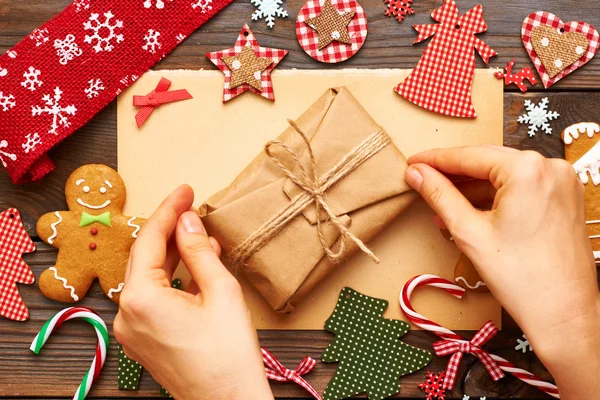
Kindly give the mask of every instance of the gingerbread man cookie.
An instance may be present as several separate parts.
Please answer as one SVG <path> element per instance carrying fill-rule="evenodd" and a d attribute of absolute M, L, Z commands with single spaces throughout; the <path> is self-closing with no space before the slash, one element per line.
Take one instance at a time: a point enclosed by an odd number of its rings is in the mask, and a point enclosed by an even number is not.
<path fill-rule="evenodd" d="M 600 125 L 596 123 L 583 122 L 570 126 L 562 132 L 561 136 L 565 145 L 565 159 L 571 163 L 579 179 L 584 185 L 584 190 L 586 223 L 588 227 L 589 238 L 591 239 L 596 263 L 600 264 Z"/>
<path fill-rule="evenodd" d="M 67 303 L 76 302 L 85 296 L 93 281 L 98 278 L 103 291 L 109 298 L 118 303 L 124 284 L 124 278 L 130 250 L 145 220 L 123 215 L 123 209 L 126 199 L 126 189 L 123 181 L 116 171 L 106 166 L 95 164 L 80 167 L 71 174 L 66 183 L 65 194 L 69 211 L 57 211 L 46 214 L 39 219 L 36 229 L 41 239 L 59 250 L 56 265 L 43 272 L 39 280 L 39 286 L 42 293 L 51 299 Z"/>

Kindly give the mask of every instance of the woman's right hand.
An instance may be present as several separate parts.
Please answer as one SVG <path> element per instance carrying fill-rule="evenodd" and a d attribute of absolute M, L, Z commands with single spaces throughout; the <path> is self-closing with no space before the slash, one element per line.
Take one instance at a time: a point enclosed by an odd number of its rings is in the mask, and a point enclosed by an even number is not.
<path fill-rule="evenodd" d="M 425 151 L 410 158 L 406 176 L 407 182 L 419 192 L 437 214 L 437 223 L 450 231 L 457 245 L 472 261 L 494 295 L 524 331 L 537 354 L 556 377 L 562 395 L 587 393 L 581 379 L 567 379 L 576 372 L 582 376 L 590 376 L 589 383 L 598 380 L 596 375 L 600 368 L 600 301 L 597 272 L 585 222 L 584 191 L 570 164 L 563 160 L 545 158 L 534 152 L 524 152 L 499 146 L 479 146 Z M 446 176 L 470 177 L 455 184 Z M 560 368 L 567 364 L 570 372 Z"/>

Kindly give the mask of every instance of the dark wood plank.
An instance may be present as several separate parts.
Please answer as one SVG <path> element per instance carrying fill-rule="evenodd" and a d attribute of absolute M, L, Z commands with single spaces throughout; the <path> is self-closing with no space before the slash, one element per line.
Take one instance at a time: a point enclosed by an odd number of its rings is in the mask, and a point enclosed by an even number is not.
<path fill-rule="evenodd" d="M 286 19 L 277 21 L 274 29 L 267 28 L 264 21 L 252 22 L 250 17 L 254 9 L 248 0 L 237 0 L 196 32 L 157 67 L 166 69 L 189 68 L 214 68 L 203 55 L 207 52 L 230 47 L 235 40 L 243 23 L 248 22 L 262 45 L 284 48 L 291 51 L 278 68 L 299 68 L 304 69 L 327 68 L 411 68 L 415 66 L 426 44 L 412 46 L 417 33 L 410 27 L 414 24 L 431 23 L 430 13 L 442 3 L 438 0 L 419 0 L 414 3 L 415 14 L 400 24 L 392 18 L 383 16 L 385 5 L 383 0 L 364 0 L 360 2 L 368 16 L 369 32 L 366 44 L 359 54 L 346 62 L 333 66 L 326 66 L 313 60 L 302 51 L 295 37 L 295 18 L 305 0 L 287 0 L 285 6 L 291 16 Z M 554 0 L 541 2 L 516 0 L 460 0 L 459 5 L 462 12 L 477 4 L 484 4 L 484 15 L 489 27 L 488 32 L 480 36 L 498 52 L 499 56 L 493 59 L 491 66 L 501 67 L 514 57 L 519 68 L 531 64 L 521 42 L 520 31 L 522 22 L 532 11 L 550 10 L 565 20 L 583 20 L 600 27 L 600 16 L 595 1 L 584 2 L 577 0 Z M 0 52 L 7 50 L 66 6 L 70 0 L 34 0 L 28 1 L 0 0 Z M 554 86 L 553 90 L 580 89 L 588 90 L 600 88 L 600 61 L 596 58 L 583 68 Z M 543 90 L 539 83 L 536 90 Z M 484 66 L 479 58 L 478 65 Z"/>

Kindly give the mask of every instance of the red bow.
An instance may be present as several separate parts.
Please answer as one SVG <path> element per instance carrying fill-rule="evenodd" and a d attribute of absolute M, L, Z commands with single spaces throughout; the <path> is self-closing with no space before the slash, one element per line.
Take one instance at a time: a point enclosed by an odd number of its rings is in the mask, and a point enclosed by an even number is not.
<path fill-rule="evenodd" d="M 171 81 L 162 77 L 155 90 L 144 96 L 133 96 L 133 105 L 142 107 L 136 116 L 136 121 L 138 128 L 142 126 L 149 117 L 155 108 L 163 104 L 184 100 L 192 99 L 193 98 L 189 92 L 185 89 L 172 91 L 167 91 L 171 85 Z"/>
<path fill-rule="evenodd" d="M 492 321 L 488 321 L 475 335 L 470 341 L 459 341 L 445 340 L 434 342 L 433 347 L 437 356 L 443 356 L 453 354 L 448 363 L 442 388 L 445 390 L 452 390 L 455 384 L 458 367 L 465 352 L 477 356 L 494 381 L 504 378 L 504 374 L 496 363 L 486 351 L 479 347 L 493 338 L 498 332 L 498 328 L 494 325 Z"/>
<path fill-rule="evenodd" d="M 286 368 L 267 350 L 265 348 L 261 348 L 262 355 L 265 366 L 265 370 L 267 378 L 275 381 L 284 382 L 292 381 L 304 388 L 307 391 L 317 400 L 322 400 L 322 397 L 318 393 L 302 376 L 310 372 L 315 366 L 317 361 L 307 356 L 300 362 L 296 370 L 290 370 Z"/>

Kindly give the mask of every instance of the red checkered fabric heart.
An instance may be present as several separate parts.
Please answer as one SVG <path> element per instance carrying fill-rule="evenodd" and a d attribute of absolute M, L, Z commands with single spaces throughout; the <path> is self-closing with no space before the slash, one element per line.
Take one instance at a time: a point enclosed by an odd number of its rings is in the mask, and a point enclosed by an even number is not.
<path fill-rule="evenodd" d="M 169 53 L 190 34 L 233 0 L 129 0 L 125 1 L 103 0 L 76 0 L 61 13 L 33 32 L 15 47 L 0 58 L 0 159 L 14 183 L 23 183 L 40 179 L 55 167 L 45 153 L 82 126 L 146 71 Z"/>
<path fill-rule="evenodd" d="M 456 117 L 475 118 L 477 115 L 472 103 L 471 91 L 475 68 L 475 58 L 474 49 L 478 51 L 483 61 L 487 64 L 490 58 L 498 54 L 494 50 L 474 35 L 487 31 L 487 26 L 483 16 L 483 7 L 478 5 L 460 17 L 458 9 L 454 0 L 445 0 L 444 5 L 432 13 L 432 18 L 441 24 L 415 25 L 414 28 L 420 33 L 414 43 L 418 43 L 434 36 L 421 58 L 417 66 L 405 81 L 399 84 L 395 89 L 398 94 L 415 104 L 436 113 Z"/>
<path fill-rule="evenodd" d="M 247 24 L 245 24 L 241 30 L 238 39 L 232 48 L 206 54 L 206 57 L 225 74 L 223 101 L 224 103 L 249 90 L 270 100 L 274 100 L 274 92 L 270 73 L 288 53 L 288 51 L 279 49 L 260 47 L 258 42 Z M 230 57 L 238 55 L 242 50 L 244 46 L 251 46 L 257 57 L 273 59 L 273 63 L 261 74 L 261 83 L 262 91 L 257 89 L 248 84 L 243 84 L 234 88 L 229 87 L 232 74 L 230 70 L 223 60 L 224 57 Z"/>
<path fill-rule="evenodd" d="M 29 284 L 33 284 L 35 280 L 34 274 L 26 263 L 22 260 L 22 255 L 26 253 L 32 253 L 35 249 L 35 245 L 28 235 L 23 225 L 19 212 L 15 208 L 11 208 L 0 214 L 0 315 L 6 318 L 17 321 L 26 321 L 29 317 L 29 312 L 20 295 L 16 283 Z"/>
<path fill-rule="evenodd" d="M 307 54 L 318 61 L 326 63 L 338 63 L 347 60 L 358 52 L 366 40 L 368 23 L 366 15 L 363 9 L 357 1 L 353 0 L 332 0 L 331 3 L 341 12 L 354 12 L 356 13 L 348 25 L 348 31 L 352 44 L 347 44 L 335 41 L 330 44 L 321 50 L 318 49 L 318 35 L 317 31 L 309 26 L 305 21 L 320 15 L 324 0 L 308 0 L 300 10 L 296 22 L 296 34 L 300 45 Z"/>
<path fill-rule="evenodd" d="M 524 20 L 521 32 L 524 45 L 538 72 L 545 87 L 548 88 L 560 80 L 578 69 L 589 62 L 595 55 L 598 50 L 599 44 L 599 33 L 594 27 L 584 22 L 574 21 L 564 23 L 555 15 L 551 13 L 543 11 L 539 11 L 531 14 Z M 589 44 L 587 51 L 583 54 L 581 58 L 552 78 L 549 75 L 541 60 L 533 47 L 531 36 L 533 29 L 539 26 L 549 26 L 557 30 L 557 34 L 562 34 L 572 32 L 583 34 L 587 39 Z"/>

